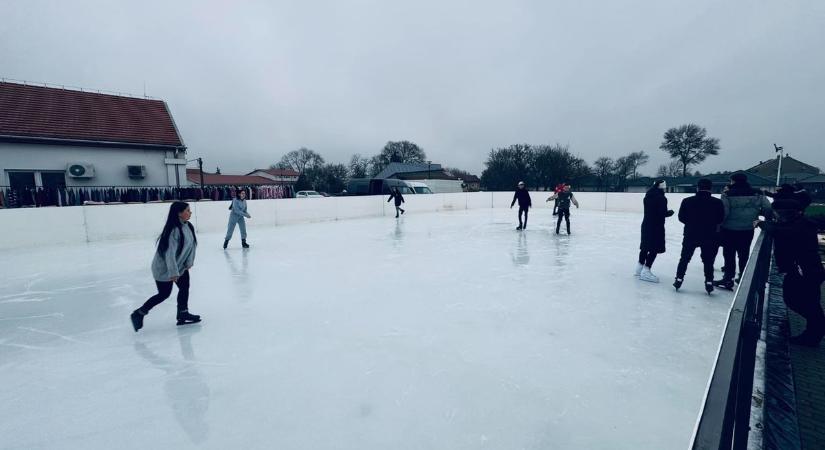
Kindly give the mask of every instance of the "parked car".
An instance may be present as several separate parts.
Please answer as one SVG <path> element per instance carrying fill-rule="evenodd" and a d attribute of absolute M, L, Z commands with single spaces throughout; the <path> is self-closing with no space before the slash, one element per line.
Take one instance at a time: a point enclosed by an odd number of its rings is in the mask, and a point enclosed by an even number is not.
<path fill-rule="evenodd" d="M 413 181 L 407 181 L 407 182 L 416 194 L 433 194 L 433 192 L 427 184 L 423 182 Z"/>
<path fill-rule="evenodd" d="M 388 195 L 393 188 L 398 188 L 402 195 L 407 195 L 416 193 L 409 183 L 403 180 L 395 179 L 379 179 L 360 178 L 356 179 L 351 179 L 348 184 L 345 195 Z"/>
<path fill-rule="evenodd" d="M 298 191 L 295 196 L 295 198 L 324 198 L 321 194 L 316 191 Z"/>

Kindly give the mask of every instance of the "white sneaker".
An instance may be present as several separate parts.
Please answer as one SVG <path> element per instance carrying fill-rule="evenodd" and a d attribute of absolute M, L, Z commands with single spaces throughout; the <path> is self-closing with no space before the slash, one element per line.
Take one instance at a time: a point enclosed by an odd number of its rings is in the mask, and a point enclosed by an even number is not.
<path fill-rule="evenodd" d="M 638 262 L 635 271 L 635 277 L 640 277 L 640 275 L 643 269 L 644 265 Z"/>
<path fill-rule="evenodd" d="M 659 282 L 659 278 L 654 274 L 653 274 L 651 270 L 645 266 L 642 270 L 639 277 L 640 280 L 643 281 L 654 283 L 658 283 Z"/>

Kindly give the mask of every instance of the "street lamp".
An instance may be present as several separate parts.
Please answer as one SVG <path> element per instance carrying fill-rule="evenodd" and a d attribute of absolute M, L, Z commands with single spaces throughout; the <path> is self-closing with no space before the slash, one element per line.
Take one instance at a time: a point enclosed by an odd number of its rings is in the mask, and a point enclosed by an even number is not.
<path fill-rule="evenodd" d="M 780 186 L 781 174 L 782 163 L 784 151 L 782 146 L 778 146 L 774 143 L 775 152 L 779 153 L 779 158 L 778 165 L 776 182 L 776 186 L 778 187 Z"/>
<path fill-rule="evenodd" d="M 430 179 L 431 175 L 431 161 L 428 160 L 427 162 L 428 164 L 428 179 Z"/>

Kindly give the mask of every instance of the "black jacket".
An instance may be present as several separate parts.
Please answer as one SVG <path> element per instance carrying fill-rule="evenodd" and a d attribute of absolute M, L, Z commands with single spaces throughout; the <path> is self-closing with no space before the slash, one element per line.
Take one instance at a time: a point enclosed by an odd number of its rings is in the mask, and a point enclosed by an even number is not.
<path fill-rule="evenodd" d="M 803 276 L 820 282 L 825 280 L 825 274 L 819 254 L 819 248 L 816 224 L 804 217 L 800 216 L 790 221 L 764 222 L 760 223 L 760 227 L 768 232 L 774 239 L 774 255 L 779 273 L 799 273 Z"/>
<path fill-rule="evenodd" d="M 526 188 L 524 189 L 517 189 L 514 194 L 513 200 L 511 203 L 511 207 L 518 201 L 520 207 L 532 207 L 531 198 Z"/>
<path fill-rule="evenodd" d="M 793 200 L 799 203 L 800 210 L 804 212 L 807 207 L 812 203 L 811 195 L 805 190 L 794 191 L 793 189 L 787 189 L 781 188 L 775 193 L 765 192 L 765 195 L 774 198 L 774 200 L 784 199 Z"/>
<path fill-rule="evenodd" d="M 647 191 L 644 201 L 644 216 L 641 228 L 641 240 L 640 249 L 660 253 L 665 253 L 665 219 L 673 215 L 673 211 L 667 209 L 667 200 L 663 190 L 656 187 L 653 187 Z"/>
<path fill-rule="evenodd" d="M 395 199 L 395 205 L 398 206 L 405 202 L 403 195 L 399 192 L 392 192 L 387 202 L 389 202 Z"/>
<path fill-rule="evenodd" d="M 725 215 L 723 202 L 719 199 L 713 197 L 709 191 L 698 191 L 696 195 L 684 199 L 681 204 L 678 215 L 679 221 L 685 224 L 684 229 L 684 234 L 685 238 L 698 241 L 706 241 L 715 238 L 720 224 L 724 221 Z"/>

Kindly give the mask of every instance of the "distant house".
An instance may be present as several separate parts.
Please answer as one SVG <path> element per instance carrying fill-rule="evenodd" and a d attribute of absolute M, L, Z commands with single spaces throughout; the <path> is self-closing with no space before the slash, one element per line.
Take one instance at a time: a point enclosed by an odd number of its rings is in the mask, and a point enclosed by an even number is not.
<path fill-rule="evenodd" d="M 468 175 L 464 176 L 458 176 L 464 183 L 465 187 L 465 191 L 470 192 L 478 192 L 480 189 L 480 182 L 481 182 L 480 178 L 474 175 Z"/>
<path fill-rule="evenodd" d="M 782 159 L 782 165 L 779 184 L 793 184 L 805 179 L 821 173 L 820 169 L 793 158 L 789 155 L 785 155 Z M 760 161 L 760 163 L 744 171 L 750 174 L 755 174 L 774 181 L 775 185 L 779 161 L 779 155 L 776 158 L 765 161 Z"/>
<path fill-rule="evenodd" d="M 211 173 L 203 172 L 203 186 L 250 186 L 277 185 L 284 184 L 264 177 L 252 175 L 227 175 L 215 173 Z M 187 169 L 186 174 L 187 180 L 194 185 L 201 185 L 201 175 L 199 169 Z"/>
<path fill-rule="evenodd" d="M 257 169 L 254 171 L 246 174 L 250 176 L 259 176 L 283 184 L 294 185 L 297 181 L 300 175 L 299 172 L 289 169 L 276 169 Z"/>
<path fill-rule="evenodd" d="M 0 82 L 0 186 L 8 186 L 17 191 L 38 188 L 54 189 L 64 187 L 113 186 L 170 186 L 185 185 L 186 147 L 165 101 L 7 82 Z"/>
<path fill-rule="evenodd" d="M 374 178 L 379 179 L 396 178 L 394 179 L 414 180 L 430 178 L 433 179 L 445 179 L 454 180 L 458 178 L 444 172 L 440 164 L 414 163 L 406 163 L 392 162 L 378 174 Z"/>

